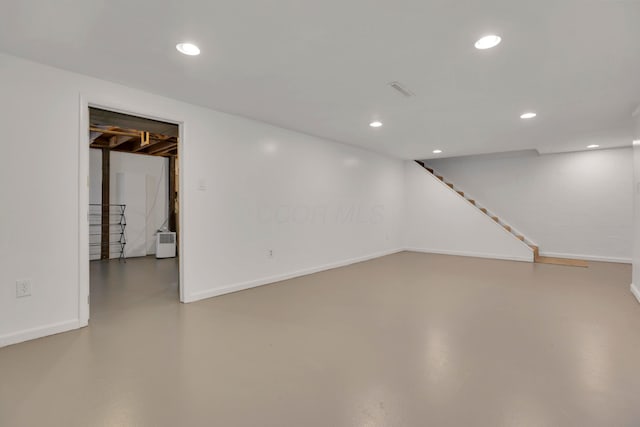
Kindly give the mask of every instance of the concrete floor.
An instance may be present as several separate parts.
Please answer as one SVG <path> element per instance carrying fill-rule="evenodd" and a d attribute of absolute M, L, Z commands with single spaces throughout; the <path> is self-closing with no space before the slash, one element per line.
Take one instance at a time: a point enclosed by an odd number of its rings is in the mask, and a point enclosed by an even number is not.
<path fill-rule="evenodd" d="M 187 305 L 178 304 L 176 260 L 134 259 L 125 265 L 114 262 L 92 264 L 92 316 L 89 328 L 0 349 L 0 426 L 222 426 L 291 427 L 336 426 L 640 426 L 640 306 L 629 292 L 631 270 L 629 265 L 592 263 L 590 269 L 410 253 L 404 253 Z"/>

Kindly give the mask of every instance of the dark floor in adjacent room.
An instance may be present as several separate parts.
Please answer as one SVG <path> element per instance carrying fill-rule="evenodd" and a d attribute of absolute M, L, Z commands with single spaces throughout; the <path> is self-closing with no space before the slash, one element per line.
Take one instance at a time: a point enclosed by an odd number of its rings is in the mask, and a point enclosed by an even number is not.
<path fill-rule="evenodd" d="M 404 252 L 358 264 L 186 305 L 178 303 L 177 260 L 147 258 L 91 263 L 92 307 L 90 327 L 0 349 L 0 426 L 249 426 L 253 427 L 412 426 L 640 426 L 640 306 L 630 293 L 631 266 L 593 262 L 588 269 Z"/>

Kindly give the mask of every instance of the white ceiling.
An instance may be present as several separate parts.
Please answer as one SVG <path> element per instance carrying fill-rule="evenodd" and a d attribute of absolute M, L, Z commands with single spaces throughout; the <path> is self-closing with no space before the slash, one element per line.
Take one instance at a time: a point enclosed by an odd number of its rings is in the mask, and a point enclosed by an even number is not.
<path fill-rule="evenodd" d="M 527 1 L 505 0 L 258 0 L 250 2 L 235 0 L 3 0 L 0 21 L 0 51 L 217 109 L 342 142 L 354 144 L 402 158 L 429 158 L 433 149 L 444 149 L 442 157 L 528 149 L 550 152 L 580 150 L 592 142 L 607 147 L 631 144 L 631 114 L 640 101 L 640 0 L 545 0 Z M 480 52 L 473 47 L 475 40 L 490 32 L 504 37 L 500 47 Z M 175 43 L 193 40 L 202 50 L 200 57 L 186 57 L 176 52 Z M 386 85 L 397 79 L 416 94 L 406 99 Z M 523 122 L 518 115 L 528 110 L 538 111 L 538 118 Z M 385 123 L 381 129 L 372 129 L 367 124 L 375 118 Z"/>

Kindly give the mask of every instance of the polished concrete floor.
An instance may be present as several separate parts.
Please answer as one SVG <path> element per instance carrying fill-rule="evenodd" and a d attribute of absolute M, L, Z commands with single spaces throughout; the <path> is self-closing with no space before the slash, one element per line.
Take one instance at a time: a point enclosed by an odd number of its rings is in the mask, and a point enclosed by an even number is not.
<path fill-rule="evenodd" d="M 374 426 L 640 426 L 640 305 L 629 292 L 630 266 L 592 262 L 589 269 L 410 253 L 400 254 L 187 305 L 178 304 L 176 260 L 134 259 L 125 265 L 114 262 L 92 264 L 92 316 L 89 328 L 0 349 L 0 426 L 221 426 L 281 427 Z"/>

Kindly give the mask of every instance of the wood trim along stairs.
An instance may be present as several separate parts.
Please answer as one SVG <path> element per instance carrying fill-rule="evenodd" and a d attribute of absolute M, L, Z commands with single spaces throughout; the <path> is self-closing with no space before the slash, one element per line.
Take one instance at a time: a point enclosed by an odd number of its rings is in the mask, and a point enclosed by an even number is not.
<path fill-rule="evenodd" d="M 587 261 L 581 260 L 558 258 L 540 256 L 539 247 L 524 236 L 520 234 L 504 221 L 494 215 L 487 209 L 478 205 L 477 201 L 466 196 L 464 192 L 456 188 L 454 184 L 446 181 L 442 175 L 436 173 L 433 168 L 426 166 L 424 162 L 415 159 L 415 162 L 436 178 L 444 183 L 460 197 L 464 199 L 501 226 L 507 232 L 511 234 L 516 238 L 526 244 L 533 252 L 535 263 L 560 265 L 578 267 L 588 267 Z"/>

